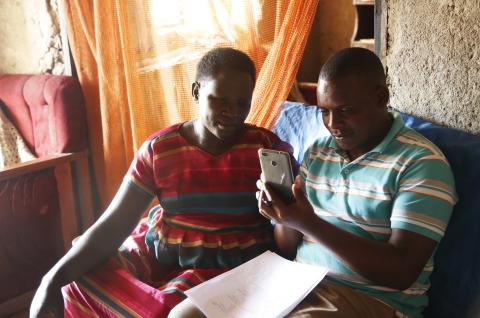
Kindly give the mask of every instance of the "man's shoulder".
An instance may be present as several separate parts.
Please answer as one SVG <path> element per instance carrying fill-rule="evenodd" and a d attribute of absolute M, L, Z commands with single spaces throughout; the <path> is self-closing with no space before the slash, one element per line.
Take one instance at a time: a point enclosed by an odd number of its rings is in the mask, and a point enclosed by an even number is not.
<path fill-rule="evenodd" d="M 445 155 L 443 153 L 435 144 L 425 137 L 413 129 L 406 126 L 398 132 L 393 141 L 390 151 L 400 153 L 411 158 L 415 158 L 419 159 L 425 157 L 441 159 L 446 161 Z"/>
<path fill-rule="evenodd" d="M 330 148 L 333 152 L 335 150 L 331 147 L 332 137 L 331 135 L 325 135 L 327 136 L 322 136 L 317 138 L 308 148 L 308 152 L 317 151 L 321 149 L 322 149 L 325 151 L 329 150 Z"/>
<path fill-rule="evenodd" d="M 401 171 L 409 171 L 414 174 L 416 178 L 423 178 L 443 180 L 441 181 L 452 185 L 454 184 L 453 172 L 446 157 L 440 149 L 433 143 L 421 134 L 410 128 L 406 128 L 401 130 L 397 135 L 392 143 L 392 147 L 389 151 L 392 158 L 396 158 L 397 165 L 402 166 Z"/>
<path fill-rule="evenodd" d="M 339 156 L 340 156 L 334 147 L 332 147 L 332 139 L 331 134 L 327 136 L 322 136 L 316 139 L 312 144 L 308 146 L 306 151 L 304 153 L 303 160 L 308 166 L 308 162 L 313 161 L 311 160 L 320 161 L 335 162 L 339 160 Z"/>

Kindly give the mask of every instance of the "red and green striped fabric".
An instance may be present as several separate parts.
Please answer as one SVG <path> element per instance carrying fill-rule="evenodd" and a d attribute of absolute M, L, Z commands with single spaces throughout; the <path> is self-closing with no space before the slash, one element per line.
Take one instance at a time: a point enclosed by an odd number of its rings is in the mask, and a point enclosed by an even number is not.
<path fill-rule="evenodd" d="M 160 131 L 151 137 L 142 145 L 127 175 L 133 186 L 159 198 L 160 206 L 150 212 L 149 219 L 149 228 L 145 242 L 161 264 L 186 268 L 200 267 L 204 268 L 221 267 L 234 267 L 254 257 L 269 248 L 272 241 L 271 224 L 259 214 L 255 196 L 256 188 L 255 184 L 261 172 L 258 156 L 258 148 L 265 148 L 286 150 L 291 152 L 291 147 L 269 131 L 247 124 L 244 133 L 233 147 L 219 155 L 213 155 L 189 143 L 179 132 L 181 123 Z"/>
<path fill-rule="evenodd" d="M 292 152 L 291 147 L 267 130 L 249 125 L 242 136 L 232 148 L 219 155 L 212 155 L 188 143 L 179 133 L 180 123 L 155 133 L 145 142 L 138 152 L 126 176 L 130 181 L 131 186 L 159 199 L 160 205 L 151 210 L 148 217 L 125 242 L 116 260 L 111 260 L 101 268 L 64 288 L 66 316 L 79 317 L 99 316 L 106 317 L 165 317 L 173 307 L 185 298 L 184 291 L 227 270 L 247 261 L 273 247 L 272 225 L 259 214 L 255 196 L 256 182 L 261 172 L 257 151 L 260 147 Z"/>
<path fill-rule="evenodd" d="M 148 227 L 145 219 L 123 244 L 116 258 L 109 259 L 105 264 L 62 289 L 65 307 L 64 317 L 103 317 L 107 318 L 120 317 L 139 317 L 143 318 L 154 317 L 166 317 L 172 308 L 185 298 L 184 291 L 224 272 L 226 269 L 215 268 L 199 269 L 166 268 L 155 262 L 154 257 L 148 250 L 144 242 Z"/>

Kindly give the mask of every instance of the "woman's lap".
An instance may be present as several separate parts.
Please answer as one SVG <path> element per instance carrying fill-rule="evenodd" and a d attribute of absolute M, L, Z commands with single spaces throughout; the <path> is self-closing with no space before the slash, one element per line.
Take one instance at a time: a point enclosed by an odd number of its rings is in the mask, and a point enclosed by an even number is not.
<path fill-rule="evenodd" d="M 161 266 L 155 259 L 152 253 L 148 251 L 144 243 L 146 227 L 142 222 L 124 243 L 115 257 L 113 257 L 90 273 L 63 288 L 65 311 L 65 317 L 89 317 L 93 316 L 110 317 L 166 317 L 171 309 L 185 298 L 184 291 L 224 272 L 226 269 L 196 269 L 166 268 Z"/>
<path fill-rule="evenodd" d="M 225 270 L 218 269 L 191 269 L 171 272 L 160 286 L 151 286 L 139 280 L 114 260 L 109 260 L 108 262 L 91 273 L 68 285 L 63 288 L 66 317 L 78 317 L 91 316 L 93 312 L 96 316 L 107 317 L 166 317 L 171 309 L 185 298 L 184 291 L 220 274 Z"/>

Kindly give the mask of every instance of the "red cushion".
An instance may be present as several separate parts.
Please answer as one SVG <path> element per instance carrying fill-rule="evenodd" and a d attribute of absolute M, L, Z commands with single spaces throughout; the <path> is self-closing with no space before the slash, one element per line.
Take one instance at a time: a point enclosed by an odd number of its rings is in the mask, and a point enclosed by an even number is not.
<path fill-rule="evenodd" d="M 0 75 L 0 99 L 4 102 L 7 114 L 24 138 L 27 144 L 36 155 L 40 157 L 53 153 L 64 152 L 75 152 L 87 148 L 87 134 L 86 119 L 83 96 L 80 85 L 75 78 L 68 76 L 42 75 Z"/>

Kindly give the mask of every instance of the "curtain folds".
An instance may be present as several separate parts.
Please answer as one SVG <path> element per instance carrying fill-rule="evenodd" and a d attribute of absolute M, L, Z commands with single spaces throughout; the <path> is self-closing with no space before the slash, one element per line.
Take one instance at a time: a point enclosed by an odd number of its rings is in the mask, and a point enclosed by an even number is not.
<path fill-rule="evenodd" d="M 159 129 L 178 122 L 195 118 L 197 109 L 190 95 L 197 60 L 207 51 L 216 46 L 225 46 L 237 48 L 249 54 L 257 67 L 258 79 L 252 103 L 252 111 L 247 121 L 268 128 L 272 127 L 279 111 L 279 107 L 286 98 L 294 81 L 319 0 L 180 0 L 174 1 L 152 0 L 64 0 L 64 5 L 70 44 L 78 75 L 85 97 L 93 163 L 102 209 L 109 203 L 116 191 L 133 157 L 135 151 L 148 136 Z"/>
<path fill-rule="evenodd" d="M 283 18 L 272 47 L 263 65 L 259 75 L 253 97 L 253 106 L 247 121 L 266 128 L 272 128 L 279 113 L 281 104 L 285 101 L 295 80 L 312 23 L 315 16 L 318 0 L 304 0 L 302 1 L 288 1 L 288 7 Z"/>

